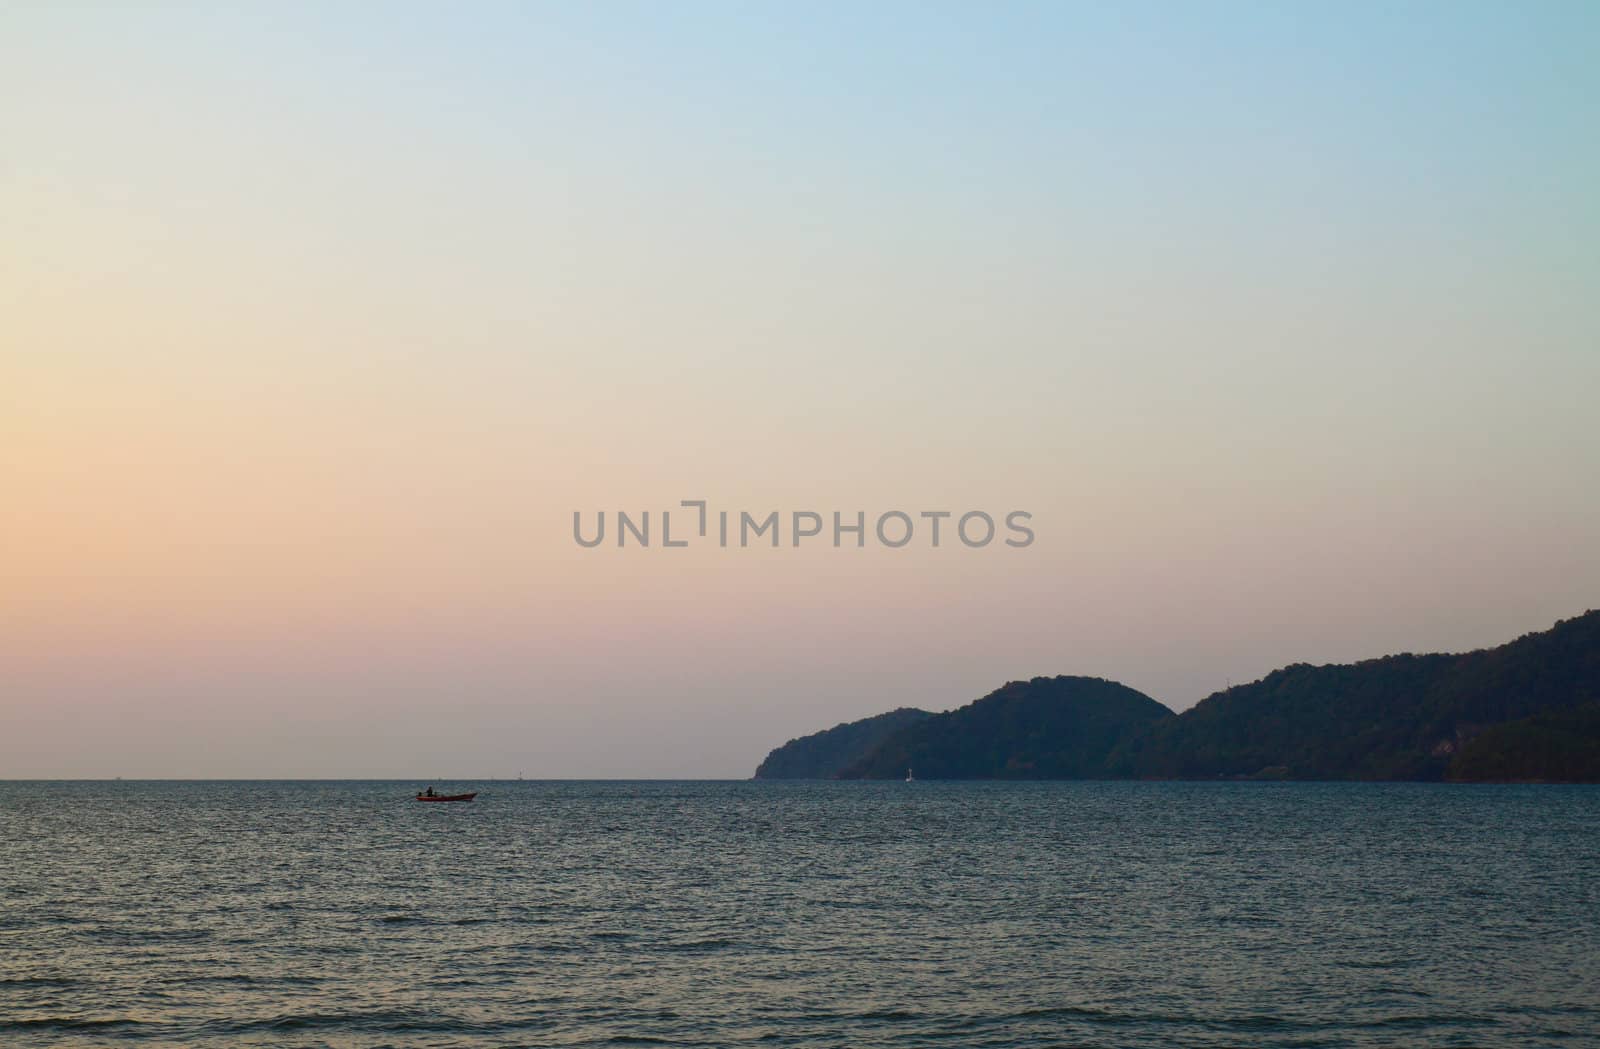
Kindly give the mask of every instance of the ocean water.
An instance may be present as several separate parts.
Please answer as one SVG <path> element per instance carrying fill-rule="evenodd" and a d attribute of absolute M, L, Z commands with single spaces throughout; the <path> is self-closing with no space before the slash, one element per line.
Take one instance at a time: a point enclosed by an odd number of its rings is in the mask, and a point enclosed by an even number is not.
<path fill-rule="evenodd" d="M 474 804 L 422 805 L 409 800 L 415 784 L 378 782 L 0 783 L 0 1046 L 837 1046 L 841 1047 L 1492 1046 L 1600 1045 L 1600 788 L 1350 784 L 526 782 L 447 784 L 483 790 Z"/>

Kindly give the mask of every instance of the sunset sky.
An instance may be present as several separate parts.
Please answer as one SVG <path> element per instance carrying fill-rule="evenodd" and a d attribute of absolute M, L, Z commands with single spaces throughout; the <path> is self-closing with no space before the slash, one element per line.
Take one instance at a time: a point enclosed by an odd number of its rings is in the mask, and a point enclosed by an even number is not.
<path fill-rule="evenodd" d="M 1600 603 L 1600 4 L 924 4 L 10 5 L 0 12 L 0 777 L 741 777 L 786 738 L 905 704 L 946 710 L 1017 678 L 1070 672 L 1115 678 L 1177 709 L 1281 665 L 1496 644 Z M 686 498 L 734 511 L 1029 510 L 1038 540 L 1028 547 L 580 549 L 571 515 L 670 509 Z"/>

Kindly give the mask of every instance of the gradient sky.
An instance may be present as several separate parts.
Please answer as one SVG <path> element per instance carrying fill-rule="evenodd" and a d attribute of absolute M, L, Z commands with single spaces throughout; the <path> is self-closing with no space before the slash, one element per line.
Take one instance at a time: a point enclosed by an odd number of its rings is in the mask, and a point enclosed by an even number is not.
<path fill-rule="evenodd" d="M 0 776 L 743 776 L 788 737 L 907 703 L 945 710 L 1019 677 L 1070 672 L 1117 678 L 1177 709 L 1280 665 L 1495 644 L 1600 603 L 1600 6 L 1588 3 L 1030 5 L 920 4 L 23 5 L 0 9 Z M 693 497 L 736 510 L 1031 510 L 1038 539 L 1029 549 L 580 550 L 571 540 L 572 511 L 661 510 Z"/>

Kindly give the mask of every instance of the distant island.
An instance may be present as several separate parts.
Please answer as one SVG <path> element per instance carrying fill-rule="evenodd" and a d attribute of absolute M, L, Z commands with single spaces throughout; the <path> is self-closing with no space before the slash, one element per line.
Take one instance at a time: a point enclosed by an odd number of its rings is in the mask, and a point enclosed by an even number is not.
<path fill-rule="evenodd" d="M 1215 693 L 1180 715 L 1136 690 L 1101 678 L 1064 676 L 1011 683 L 958 709 L 939 714 L 905 707 L 796 739 L 772 751 L 756 770 L 755 779 L 900 779 L 913 767 L 919 779 L 1242 779 L 1509 782 L 1600 782 L 1600 612 L 1591 611 L 1496 648 L 1457 654 L 1397 655 L 1346 665 L 1290 665 L 1253 682 Z"/>

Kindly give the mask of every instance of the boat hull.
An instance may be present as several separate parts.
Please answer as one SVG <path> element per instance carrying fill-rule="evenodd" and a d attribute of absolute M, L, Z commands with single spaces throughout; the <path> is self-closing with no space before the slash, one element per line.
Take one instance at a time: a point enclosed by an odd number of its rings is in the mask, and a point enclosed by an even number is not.
<path fill-rule="evenodd" d="M 476 797 L 476 792 L 454 795 L 435 795 L 431 796 L 420 794 L 415 796 L 415 800 L 421 802 L 470 802 Z"/>

